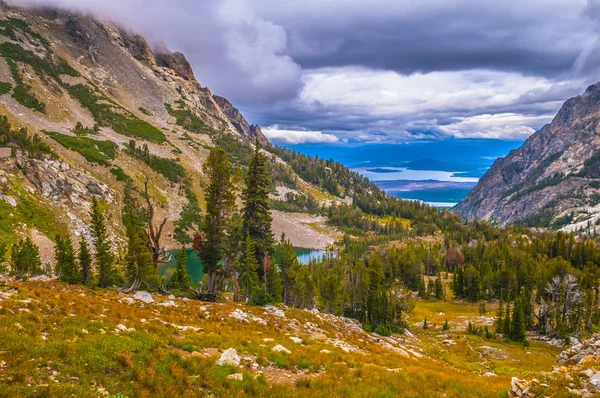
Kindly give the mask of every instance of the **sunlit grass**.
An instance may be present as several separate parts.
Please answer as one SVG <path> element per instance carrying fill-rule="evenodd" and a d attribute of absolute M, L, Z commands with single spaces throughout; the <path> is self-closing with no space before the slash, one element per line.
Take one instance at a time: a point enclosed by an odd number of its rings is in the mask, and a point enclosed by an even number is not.
<path fill-rule="evenodd" d="M 286 319 L 265 313 L 262 308 L 230 303 L 215 304 L 178 300 L 178 307 L 164 307 L 157 304 L 167 298 L 155 296 L 157 303 L 131 305 L 119 302 L 123 295 L 111 290 L 93 290 L 50 282 L 18 283 L 18 292 L 0 303 L 0 361 L 6 361 L 6 366 L 0 369 L 1 396 L 99 396 L 104 391 L 129 397 L 184 396 L 361 397 L 427 396 L 474 397 L 505 396 L 511 376 L 551 369 L 557 349 L 534 344 L 527 351 L 520 345 L 499 340 L 488 341 L 477 336 L 465 336 L 464 330 L 450 330 L 448 334 L 458 345 L 445 347 L 437 336 L 442 329 L 421 330 L 411 327 L 418 339 L 402 343 L 414 350 L 422 350 L 428 355 L 422 358 L 407 358 L 380 345 L 358 330 L 344 330 L 309 312 L 285 308 Z M 478 308 L 472 304 L 433 302 L 419 302 L 410 320 L 428 316 L 441 329 L 442 311 L 451 321 L 466 316 L 478 317 Z M 476 350 L 483 345 L 499 347 L 511 356 L 507 361 L 486 360 L 486 365 L 496 371 L 498 377 L 482 377 L 482 359 Z M 344 352 L 317 335 L 312 335 L 303 327 L 307 322 L 315 323 L 326 338 L 341 339 L 359 348 L 360 352 Z M 215 365 L 222 350 L 234 347 L 242 357 L 242 368 Z M 237 308 L 266 320 L 267 324 L 238 322 L 228 315 Z M 290 350 L 291 354 L 273 352 L 271 348 L 279 343 Z M 226 377 L 238 372 L 243 374 L 243 381 L 232 380 Z M 118 323 L 135 330 L 115 332 Z M 300 337 L 304 342 L 298 345 L 290 340 L 292 336 Z M 200 306 L 207 306 L 208 319 Z M 197 331 L 180 327 L 202 328 Z"/>

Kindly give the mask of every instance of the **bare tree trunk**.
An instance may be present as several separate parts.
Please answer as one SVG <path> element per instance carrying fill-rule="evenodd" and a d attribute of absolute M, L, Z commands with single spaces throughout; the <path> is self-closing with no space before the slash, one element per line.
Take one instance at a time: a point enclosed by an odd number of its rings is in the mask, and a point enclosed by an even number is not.
<path fill-rule="evenodd" d="M 161 252 L 163 251 L 160 245 L 160 241 L 164 226 L 168 220 L 166 216 L 161 223 L 157 226 L 154 225 L 154 200 L 150 196 L 148 192 L 148 179 L 146 178 L 144 183 L 145 191 L 145 197 L 148 208 L 148 221 L 147 228 L 143 228 L 148 238 L 148 246 L 151 252 L 151 255 L 155 271 L 157 271 Z"/>

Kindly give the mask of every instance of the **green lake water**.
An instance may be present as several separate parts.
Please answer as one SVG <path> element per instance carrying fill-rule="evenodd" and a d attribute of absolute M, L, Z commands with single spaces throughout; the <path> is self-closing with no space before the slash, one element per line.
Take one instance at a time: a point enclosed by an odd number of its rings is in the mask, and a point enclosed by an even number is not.
<path fill-rule="evenodd" d="M 201 261 L 197 254 L 196 250 L 192 249 L 188 249 L 186 250 L 188 257 L 186 263 L 186 269 L 191 278 L 193 283 L 196 284 L 200 281 L 203 275 Z M 321 250 L 317 250 L 301 248 L 294 248 L 300 263 L 307 264 L 312 260 L 318 260 L 323 256 L 325 252 Z M 160 276 L 164 275 L 167 270 L 175 268 L 177 256 L 180 250 L 172 250 L 168 252 L 172 255 L 171 261 L 164 263 L 158 265 L 158 272 Z"/>

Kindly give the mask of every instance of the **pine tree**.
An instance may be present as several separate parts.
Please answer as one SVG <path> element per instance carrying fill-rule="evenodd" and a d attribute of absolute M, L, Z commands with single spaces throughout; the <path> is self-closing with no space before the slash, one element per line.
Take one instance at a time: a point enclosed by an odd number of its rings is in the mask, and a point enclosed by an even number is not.
<path fill-rule="evenodd" d="M 63 238 L 58 235 L 56 236 L 55 255 L 57 272 L 60 276 L 61 281 L 71 284 L 80 283 L 81 278 L 77 268 L 73 246 L 70 237 Z"/>
<path fill-rule="evenodd" d="M 423 324 L 423 329 L 426 330 L 428 329 L 427 317 L 426 319 L 425 317 Z"/>
<path fill-rule="evenodd" d="M 255 250 L 255 245 L 249 235 L 246 238 L 245 250 L 242 259 L 238 265 L 239 283 L 242 297 L 245 302 L 248 302 L 254 291 L 261 288 L 256 271 L 258 267 L 258 262 L 254 256 Z"/>
<path fill-rule="evenodd" d="M 421 298 L 426 298 L 427 296 L 426 286 L 424 277 L 423 277 L 419 280 L 418 287 L 418 296 Z"/>
<path fill-rule="evenodd" d="M 190 285 L 190 277 L 186 269 L 186 263 L 188 258 L 185 246 L 182 246 L 177 256 L 175 270 L 171 278 L 170 283 L 170 287 L 180 291 L 184 291 L 188 289 Z"/>
<path fill-rule="evenodd" d="M 520 298 L 517 298 L 514 305 L 511 325 L 510 332 L 510 336 L 511 340 L 522 342 L 526 340 L 526 323 L 522 303 Z"/>
<path fill-rule="evenodd" d="M 510 337 L 511 325 L 510 303 L 507 303 L 506 308 L 504 322 L 502 329 L 502 333 L 507 337 Z"/>
<path fill-rule="evenodd" d="M 92 207 L 90 215 L 91 219 L 91 232 L 95 248 L 94 258 L 98 268 L 98 283 L 99 287 L 109 287 L 113 282 L 113 266 L 114 258 L 111 252 L 111 245 L 107 233 L 105 224 L 104 213 L 96 197 L 92 196 Z"/>
<path fill-rule="evenodd" d="M 216 274 L 223 269 L 224 251 L 227 245 L 227 230 L 231 222 L 232 215 L 235 210 L 235 187 L 231 170 L 231 165 L 227 153 L 221 148 L 212 149 L 202 169 L 209 179 L 209 183 L 205 193 L 206 207 L 206 214 L 201 227 L 203 234 L 203 246 L 200 255 L 204 273 L 208 278 L 208 296 L 216 300 Z"/>
<path fill-rule="evenodd" d="M 255 245 L 255 250 L 254 257 L 259 265 L 265 252 L 272 253 L 274 241 L 271 229 L 272 219 L 269 206 L 268 196 L 271 183 L 269 176 L 269 172 L 266 167 L 267 159 L 261 150 L 258 140 L 255 145 L 255 149 L 254 154 L 250 161 L 247 174 L 245 181 L 245 187 L 242 193 L 242 198 L 244 202 L 243 214 L 242 231 L 242 235 L 248 235 Z"/>
<path fill-rule="evenodd" d="M 503 333 L 503 326 L 504 306 L 502 297 L 500 297 L 497 312 L 497 318 L 495 321 L 496 333 Z"/>
<path fill-rule="evenodd" d="M 445 331 L 450 329 L 448 322 L 448 319 L 446 318 L 445 322 L 442 329 L 445 330 Z"/>
<path fill-rule="evenodd" d="M 12 246 L 11 253 L 11 259 L 14 273 L 20 276 L 27 274 L 38 274 L 42 272 L 40 256 L 38 248 L 28 236 L 25 240 L 21 240 Z"/>
<path fill-rule="evenodd" d="M 92 271 L 91 267 L 92 263 L 92 259 L 86 242 L 83 235 L 80 240 L 79 250 L 79 254 L 78 256 L 80 269 L 81 279 L 82 284 L 88 284 L 92 279 Z"/>

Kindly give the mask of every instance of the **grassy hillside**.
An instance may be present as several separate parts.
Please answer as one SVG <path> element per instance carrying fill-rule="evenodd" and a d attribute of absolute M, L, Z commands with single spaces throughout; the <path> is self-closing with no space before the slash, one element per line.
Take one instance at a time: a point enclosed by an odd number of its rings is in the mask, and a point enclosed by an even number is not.
<path fill-rule="evenodd" d="M 93 290 L 50 282 L 10 283 L 0 290 L 0 381 L 3 385 L 0 396 L 70 396 L 152 397 L 211 396 L 217 397 L 264 396 L 390 397 L 395 396 L 504 397 L 512 375 L 530 375 L 550 370 L 559 349 L 535 342 L 527 350 L 521 345 L 466 334 L 464 324 L 469 321 L 480 322 L 476 306 L 446 302 L 419 302 L 410 317 L 411 321 L 428 317 L 431 327 L 425 331 L 415 324 L 410 329 L 416 336 L 381 337 L 364 332 L 351 321 L 330 315 L 281 307 L 283 313 L 275 314 L 275 310 L 230 303 L 205 303 L 155 296 L 155 303 L 144 304 L 138 301 L 128 304 L 129 297 L 112 290 Z M 223 351 L 234 347 L 242 358 L 240 367 L 215 364 Z M 249 321 L 238 321 L 231 315 L 235 311 L 245 313 Z M 442 331 L 442 321 L 447 318 L 451 326 L 450 331 Z M 272 351 L 276 345 L 281 345 L 292 353 Z M 241 372 L 242 381 L 227 377 Z M 445 345 L 442 340 L 454 340 L 457 345 Z M 497 376 L 481 376 L 485 372 L 495 372 Z M 302 339 L 295 344 L 290 337 Z"/>

